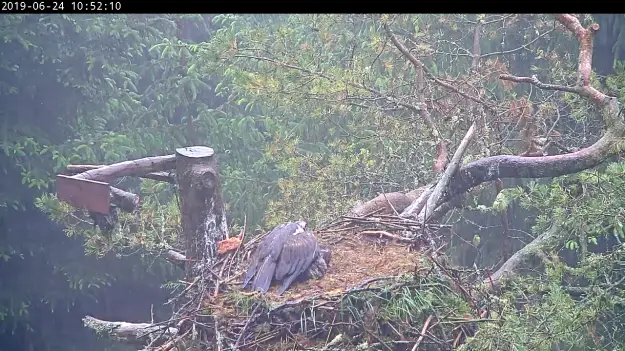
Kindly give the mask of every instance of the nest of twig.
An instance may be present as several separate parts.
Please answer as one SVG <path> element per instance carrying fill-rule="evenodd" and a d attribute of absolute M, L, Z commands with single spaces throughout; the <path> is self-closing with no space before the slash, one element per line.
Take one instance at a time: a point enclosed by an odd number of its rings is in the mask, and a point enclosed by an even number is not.
<path fill-rule="evenodd" d="M 213 271 L 220 281 L 220 294 L 204 294 L 198 310 L 187 310 L 185 319 L 197 321 L 204 317 L 203 324 L 213 326 L 215 319 L 219 321 L 219 335 L 209 331 L 205 340 L 220 339 L 222 349 L 303 349 L 328 349 L 334 346 L 346 349 L 367 345 L 368 349 L 411 349 L 417 340 L 424 347 L 438 350 L 455 333 L 454 329 L 466 321 L 466 316 L 474 314 L 466 301 L 468 288 L 457 273 L 451 280 L 432 272 L 439 263 L 432 261 L 430 255 L 422 249 L 424 235 L 436 236 L 437 226 L 433 225 L 424 229 L 415 222 L 391 216 L 370 216 L 365 218 L 346 217 L 316 232 L 318 240 L 331 246 L 333 258 L 324 278 L 293 284 L 282 297 L 275 294 L 275 287 L 263 295 L 240 290 L 241 280 L 249 256 L 263 236 L 256 237 L 234 253 L 222 258 Z M 442 327 L 442 318 L 458 318 L 460 324 L 451 323 Z"/>

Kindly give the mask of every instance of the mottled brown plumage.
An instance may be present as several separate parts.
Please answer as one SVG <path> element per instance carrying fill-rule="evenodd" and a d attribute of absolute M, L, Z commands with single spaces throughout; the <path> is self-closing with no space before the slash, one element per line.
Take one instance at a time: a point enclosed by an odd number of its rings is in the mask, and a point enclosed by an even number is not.
<path fill-rule="evenodd" d="M 251 290 L 257 290 L 264 293 L 268 290 L 273 280 L 282 282 L 277 294 L 281 294 L 297 279 L 319 278 L 325 273 L 331 257 L 329 248 L 319 244 L 313 234 L 306 230 L 306 221 L 284 223 L 276 226 L 260 244 L 253 256 L 243 282 L 243 289 L 251 282 Z"/>

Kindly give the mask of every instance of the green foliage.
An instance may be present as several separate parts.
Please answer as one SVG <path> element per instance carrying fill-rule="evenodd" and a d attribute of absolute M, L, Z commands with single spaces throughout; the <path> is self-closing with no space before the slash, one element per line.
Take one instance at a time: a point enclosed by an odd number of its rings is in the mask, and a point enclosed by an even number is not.
<path fill-rule="evenodd" d="M 537 218 L 537 225 L 535 229 L 538 232 L 544 231 L 554 223 L 564 226 L 567 233 L 567 240 L 574 240 L 578 243 L 588 243 L 596 245 L 597 237 L 613 236 L 617 238 L 623 238 L 621 230 L 625 218 L 622 209 L 624 205 L 621 195 L 625 195 L 622 190 L 625 185 L 625 180 L 622 176 L 625 171 L 625 163 L 613 163 L 608 165 L 604 171 L 595 170 L 582 172 L 576 175 L 561 177 L 549 184 L 529 183 L 527 194 L 520 189 L 515 192 L 524 207 L 536 209 L 540 214 Z M 578 247 L 578 245 L 567 244 L 572 247 Z"/>
<path fill-rule="evenodd" d="M 415 110 L 419 103 L 415 98 L 416 70 L 390 43 L 382 25 L 385 20 L 415 47 L 415 53 L 435 77 L 467 80 L 466 84 L 481 84 L 503 102 L 515 97 L 516 93 L 498 79 L 497 72 L 506 73 L 506 66 L 497 60 L 485 59 L 484 64 L 490 72 L 479 82 L 471 77 L 471 57 L 456 55 L 460 47 L 472 47 L 472 39 L 464 34 L 472 28 L 472 16 L 422 15 L 409 16 L 349 15 L 279 15 L 266 22 L 255 16 L 218 15 L 212 22 L 219 27 L 210 42 L 198 45 L 188 44 L 189 50 L 199 50 L 193 67 L 201 72 L 219 73 L 224 79 L 215 87 L 219 94 L 253 112 L 257 123 L 262 123 L 266 142 L 263 160 L 279 168 L 279 196 L 270 201 L 268 212 L 270 224 L 292 218 L 304 216 L 317 223 L 343 212 L 357 201 L 373 197 L 376 193 L 410 189 L 427 182 L 432 176 L 428 166 L 434 157 L 435 142 L 431 137 L 432 131 Z M 455 101 L 447 100 L 448 91 L 427 87 L 428 99 L 439 101 L 442 107 L 432 110 L 437 130 L 454 142 L 462 136 L 452 131 L 468 126 L 467 109 Z M 554 24 L 537 15 L 531 23 L 541 34 L 535 41 L 538 55 L 533 62 L 538 71 L 550 66 L 552 76 L 576 77 L 564 60 L 558 60 L 557 47 L 544 38 L 569 43 L 558 36 L 547 37 Z M 516 17 L 503 27 L 485 26 L 482 51 L 498 51 L 497 41 L 529 24 L 524 18 Z M 539 92 L 533 92 L 538 99 L 543 95 Z M 522 53 L 520 59 L 527 60 L 526 54 Z M 561 65 L 553 70 L 553 63 Z"/>
<path fill-rule="evenodd" d="M 597 319 L 597 310 L 607 307 L 598 299 L 590 299 L 581 304 L 576 301 L 564 290 L 557 284 L 545 285 L 542 291 L 527 291 L 526 287 L 519 285 L 513 291 L 501 297 L 500 311 L 491 317 L 498 322 L 480 323 L 480 329 L 475 336 L 459 349 L 464 350 L 552 350 L 555 344 L 561 349 L 568 349 L 579 350 L 588 348 L 597 349 L 589 326 Z M 522 283 L 532 286 L 536 282 L 526 281 Z M 518 293 L 525 293 L 519 297 Z"/>
<path fill-rule="evenodd" d="M 622 345 L 625 341 L 615 331 L 625 328 L 622 318 L 615 315 L 622 305 L 625 288 L 622 284 L 621 266 L 625 257 L 620 243 L 625 237 L 623 230 L 625 189 L 625 163 L 610 163 L 605 169 L 585 171 L 575 175 L 560 177 L 549 183 L 530 182 L 526 188 L 507 189 L 502 194 L 510 200 L 519 200 L 521 205 L 539 213 L 534 230 L 538 234 L 555 225 L 561 226 L 561 236 L 557 246 L 547 249 L 547 256 L 543 259 L 545 273 L 520 280 L 510 286 L 507 298 L 510 305 L 501 315 L 503 324 L 484 326 L 467 347 L 471 349 L 506 349 L 515 348 L 537 350 L 550 350 L 554 344 L 581 349 L 583 344 L 594 349 L 602 345 L 609 349 L 609 345 Z M 517 306 L 522 300 L 525 307 L 519 311 Z"/>
<path fill-rule="evenodd" d="M 625 61 L 616 61 L 615 64 L 615 68 L 616 74 L 606 77 L 606 86 L 609 91 L 615 95 L 621 100 L 625 97 Z"/>
<path fill-rule="evenodd" d="M 555 95 L 497 79 L 500 74 L 535 75 L 544 81 L 571 86 L 576 81 L 577 43 L 574 37 L 555 30 L 551 16 L 431 15 L 312 14 L 272 15 L 226 15 L 207 17 L 196 15 L 5 15 L 0 20 L 3 43 L 0 67 L 1 127 L 2 169 L 10 185 L 0 187 L 0 208 L 20 208 L 37 196 L 36 206 L 64 228 L 69 236 L 85 239 L 86 253 L 105 258 L 115 254 L 121 258 L 135 251 L 146 263 L 154 260 L 153 254 L 179 242 L 180 218 L 175 188 L 163 183 L 122 179 L 115 185 L 142 195 L 141 214 L 120 214 L 119 225 L 110 239 L 104 238 L 85 215 L 48 194 L 55 174 L 69 164 L 104 164 L 152 155 L 171 154 L 176 147 L 198 144 L 212 146 L 220 156 L 220 173 L 230 221 L 240 226 L 246 218 L 248 229 L 301 217 L 317 224 L 343 213 L 357 201 L 373 198 L 377 193 L 412 189 L 432 180 L 431 164 L 436 155 L 437 132 L 454 147 L 474 120 L 480 121 L 479 136 L 465 157 L 465 162 L 492 154 L 520 152 L 518 145 L 504 140 L 518 135 L 522 119 L 513 109 L 524 96 L 540 132 L 558 121 L 572 132 L 566 145 L 579 146 L 598 135 L 594 108 L 574 94 Z M 563 225 L 567 233 L 561 243 L 580 256 L 580 266 L 573 269 L 561 263 L 554 252 L 545 273 L 526 281 L 535 291 L 526 292 L 521 285 L 510 289 L 496 323 L 485 323 L 466 348 L 544 350 L 556 343 L 567 346 L 591 343 L 588 334 L 573 331 L 610 315 L 604 301 L 617 288 L 602 288 L 581 302 L 570 297 L 556 281 L 562 279 L 580 284 L 585 280 L 600 281 L 598 262 L 604 264 L 605 274 L 620 257 L 590 253 L 605 237 L 623 237 L 621 177 L 625 167 L 617 163 L 602 171 L 590 171 L 544 184 L 530 183 L 527 189 L 506 189 L 488 202 L 477 199 L 474 207 L 482 216 L 505 213 L 518 203 L 539 214 L 535 232 L 544 230 L 555 221 Z M 433 292 L 410 290 L 390 299 L 383 310 L 384 318 L 404 320 L 436 307 L 458 305 Z M 66 277 L 67 289 L 85 294 L 112 283 L 122 270 L 106 275 L 84 267 L 77 258 L 74 262 L 53 261 L 55 274 Z M 383 25 L 387 23 L 432 75 L 420 86 L 418 70 L 391 44 Z M 10 264 L 41 249 L 39 242 L 27 248 L 17 246 L 18 233 L 0 247 L 0 259 Z M 20 300 L 16 290 L 2 297 L 0 317 L 27 315 L 31 296 Z M 496 113 L 431 83 L 433 77 L 466 92 L 491 101 Z M 477 73 L 472 66 L 473 34 L 477 20 L 483 20 L 480 43 L 481 61 Z M 623 69 L 616 63 L 617 74 L 606 81 L 608 88 L 625 98 Z M 482 227 L 478 234 L 471 230 L 474 246 L 486 246 L 498 238 Z M 67 292 L 60 288 L 46 292 L 44 300 L 54 308 Z M 426 103 L 434 125 L 427 124 L 417 110 Z M 161 262 L 160 277 L 174 276 L 173 267 Z M 527 293 L 525 309 L 517 310 L 516 298 Z M 61 257 L 61 248 L 45 247 L 55 255 Z M 185 37 L 185 32 L 195 32 L 198 38 Z M 568 111 L 561 121 L 560 110 Z"/>

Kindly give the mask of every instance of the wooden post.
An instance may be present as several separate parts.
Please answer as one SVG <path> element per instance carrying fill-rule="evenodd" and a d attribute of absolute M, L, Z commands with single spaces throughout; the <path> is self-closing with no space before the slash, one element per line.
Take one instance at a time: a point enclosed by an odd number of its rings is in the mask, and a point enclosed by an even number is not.
<path fill-rule="evenodd" d="M 181 206 L 181 221 L 185 245 L 187 261 L 184 272 L 189 279 L 197 275 L 199 267 L 210 267 L 217 257 L 217 242 L 225 239 L 228 229 L 225 214 L 225 210 L 221 195 L 217 158 L 212 148 L 201 146 L 196 146 L 176 149 L 176 170 Z"/>

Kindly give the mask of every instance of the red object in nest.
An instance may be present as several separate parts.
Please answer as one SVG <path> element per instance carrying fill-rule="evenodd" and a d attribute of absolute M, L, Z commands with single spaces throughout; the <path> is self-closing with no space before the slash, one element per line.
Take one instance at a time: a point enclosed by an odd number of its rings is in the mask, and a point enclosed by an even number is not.
<path fill-rule="evenodd" d="M 218 254 L 221 255 L 235 250 L 241 245 L 242 241 L 242 233 L 241 235 L 220 241 L 217 243 L 218 249 Z"/>

